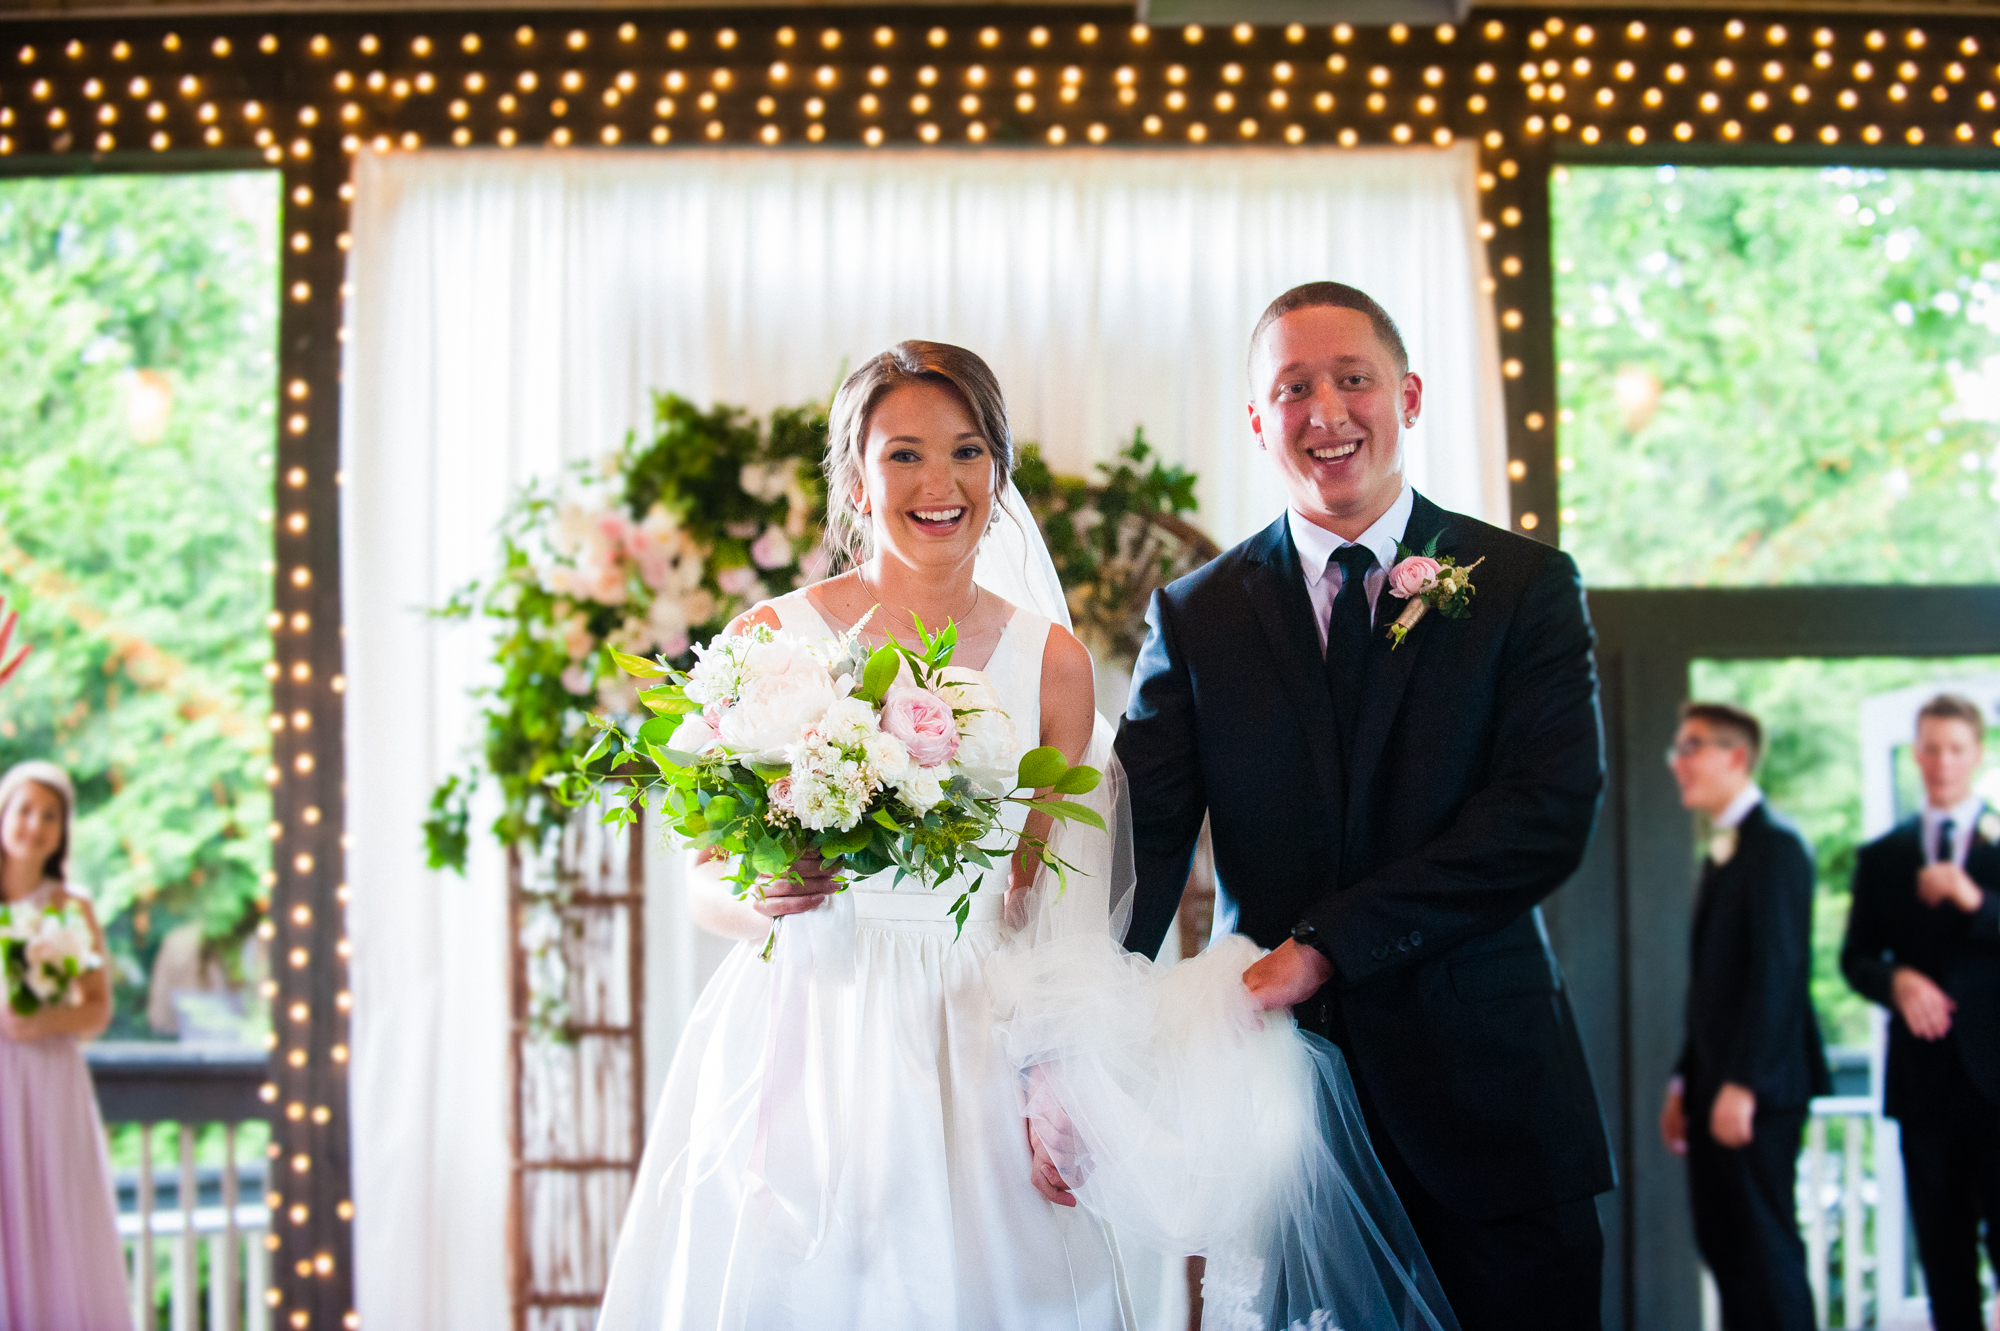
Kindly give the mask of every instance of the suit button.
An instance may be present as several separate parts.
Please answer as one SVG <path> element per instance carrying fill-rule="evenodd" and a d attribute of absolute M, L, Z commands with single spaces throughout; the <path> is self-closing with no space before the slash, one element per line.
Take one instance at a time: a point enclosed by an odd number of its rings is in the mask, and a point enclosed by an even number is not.
<path fill-rule="evenodd" d="M 1413 947 L 1421 945 L 1422 939 L 1421 933 L 1413 930 L 1408 937 L 1410 942 Z"/>
<path fill-rule="evenodd" d="M 1398 941 L 1397 950 L 1401 952 L 1408 952 L 1410 948 L 1409 940 L 1406 938 Z"/>
<path fill-rule="evenodd" d="M 1387 953 L 1387 948 L 1376 948 L 1372 954 L 1373 958 L 1378 961 L 1386 959 Z"/>

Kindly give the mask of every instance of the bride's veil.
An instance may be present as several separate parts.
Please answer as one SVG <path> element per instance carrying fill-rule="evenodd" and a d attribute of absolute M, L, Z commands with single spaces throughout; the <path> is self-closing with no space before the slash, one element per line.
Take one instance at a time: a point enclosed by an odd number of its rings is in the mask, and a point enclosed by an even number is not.
<path fill-rule="evenodd" d="M 1072 820 L 1053 829 L 1050 849 L 1070 867 L 1061 875 L 1045 871 L 1010 918 L 1016 926 L 1013 945 L 991 970 L 1003 1044 L 1022 1076 L 1026 1112 L 1082 1204 L 1112 1226 L 1123 1242 L 1147 1244 L 1171 1255 L 1206 1253 L 1203 1326 L 1215 1331 L 1456 1331 L 1456 1320 L 1374 1151 L 1342 1053 L 1323 1039 L 1298 1031 L 1287 1013 L 1258 1013 L 1240 978 L 1261 951 L 1240 935 L 1223 939 L 1191 963 L 1160 966 L 1121 948 L 1136 883 L 1129 788 L 1112 746 L 1116 731 L 1100 710 L 1082 763 L 1104 774 L 1096 790 L 1075 798 L 1103 816 L 1106 832 Z M 975 565 L 979 585 L 1068 629 L 1071 621 L 1056 569 L 1037 525 L 1011 482 Z"/>

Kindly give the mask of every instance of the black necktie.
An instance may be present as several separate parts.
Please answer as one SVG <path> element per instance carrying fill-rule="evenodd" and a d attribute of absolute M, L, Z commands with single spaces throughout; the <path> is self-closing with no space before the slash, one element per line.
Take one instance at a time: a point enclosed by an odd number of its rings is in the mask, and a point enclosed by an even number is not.
<path fill-rule="evenodd" d="M 1948 864 L 1955 862 L 1954 846 L 1955 830 L 1954 822 L 1950 817 L 1946 817 L 1939 823 L 1938 832 L 1936 862 Z"/>
<path fill-rule="evenodd" d="M 1328 625 L 1325 667 L 1339 725 L 1342 752 L 1350 751 L 1354 742 L 1360 697 L 1365 679 L 1367 658 L 1372 642 L 1372 623 L 1365 579 L 1376 564 L 1375 556 L 1367 548 L 1352 543 L 1339 549 L 1332 558 L 1342 569 L 1342 583 L 1332 605 Z"/>

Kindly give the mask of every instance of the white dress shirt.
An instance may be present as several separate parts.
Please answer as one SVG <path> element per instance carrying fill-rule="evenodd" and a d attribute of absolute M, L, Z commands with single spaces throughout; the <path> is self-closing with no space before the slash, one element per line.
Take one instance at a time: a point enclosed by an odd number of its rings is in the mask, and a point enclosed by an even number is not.
<path fill-rule="evenodd" d="M 1746 785 L 1713 820 L 1713 826 L 1719 830 L 1735 830 L 1743 821 L 1766 797 L 1754 780 Z"/>
<path fill-rule="evenodd" d="M 1331 560 L 1339 550 L 1351 544 L 1363 545 L 1373 553 L 1378 566 L 1364 580 L 1372 614 L 1387 579 L 1388 570 L 1395 564 L 1397 545 L 1404 537 L 1414 504 L 1414 492 L 1406 483 L 1390 508 L 1353 543 L 1301 516 L 1296 510 L 1287 509 L 1290 534 L 1297 549 L 1311 604 L 1323 656 L 1326 649 L 1329 616 L 1344 579 L 1344 570 Z"/>
<path fill-rule="evenodd" d="M 1936 809 L 1926 804 L 1921 815 L 1921 835 L 1925 864 L 1938 863 L 1939 830 L 1947 818 L 1953 823 L 1953 861 L 1958 867 L 1963 868 L 1977 822 L 1983 811 L 1985 801 L 1976 793 L 1957 805 L 1947 809 Z"/>

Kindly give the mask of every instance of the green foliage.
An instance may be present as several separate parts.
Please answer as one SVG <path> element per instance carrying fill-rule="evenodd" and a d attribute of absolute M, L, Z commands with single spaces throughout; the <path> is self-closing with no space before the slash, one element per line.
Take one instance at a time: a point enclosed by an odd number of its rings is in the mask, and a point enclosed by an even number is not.
<path fill-rule="evenodd" d="M 470 771 L 452 775 L 434 794 L 424 828 L 430 864 L 463 872 L 468 847 L 469 802 L 478 780 L 489 774 L 499 788 L 501 808 L 489 832 L 500 844 L 542 846 L 571 816 L 550 787 L 570 772 L 596 770 L 608 742 L 590 719 L 593 708 L 627 716 L 640 710 L 641 698 L 624 677 L 658 678 L 641 653 L 660 650 L 669 661 L 691 664 L 691 644 L 713 638 L 738 611 L 824 571 L 814 560 L 825 519 L 825 497 L 817 466 L 825 450 L 826 412 L 819 404 L 778 410 L 762 425 L 734 407 L 702 409 L 675 394 L 659 394 L 650 440 L 630 437 L 596 469 L 578 468 L 562 501 L 531 488 L 516 504 L 501 531 L 501 570 L 495 578 L 464 588 L 439 614 L 478 617 L 492 623 L 499 681 L 482 693 L 480 758 Z M 595 558 L 583 533 L 607 513 L 620 520 L 655 552 L 650 564 L 625 546 Z M 591 573 L 608 565 L 608 579 Z"/>
<path fill-rule="evenodd" d="M 1830 1044 L 1866 1045 L 1868 1002 L 1854 994 L 1839 971 L 1838 956 L 1851 904 L 1851 882 L 1856 853 L 1862 842 L 1859 706 L 1869 696 L 1906 686 L 2000 669 L 2000 658 L 1945 658 L 1941 659 L 1797 659 L 1693 663 L 1691 686 L 1694 697 L 1745 707 L 1763 722 L 1767 739 L 1757 778 L 1773 805 L 1793 819 L 1814 849 L 1817 869 L 1812 978 L 1813 999 Z"/>
<path fill-rule="evenodd" d="M 1139 427 L 1114 466 L 1100 463 L 1101 481 L 1054 475 L 1033 443 L 1021 445 L 1014 480 L 1038 522 L 1065 592 L 1078 634 L 1100 659 L 1134 660 L 1144 635 L 1143 615 L 1153 590 L 1215 555 L 1214 545 L 1180 517 L 1197 511 L 1194 473 L 1158 462 Z"/>
<path fill-rule="evenodd" d="M 18 637 L 36 649 L 0 704 L 0 763 L 47 756 L 73 772 L 80 796 L 73 874 L 94 896 L 107 933 L 118 1006 L 114 1035 L 144 1035 L 145 975 L 161 935 L 178 924 L 199 920 L 219 959 L 232 966 L 257 919 L 268 855 L 268 689 L 272 476 L 276 371 L 278 175 L 269 173 L 25 179 L 0 183 L 0 431 L 0 591 L 23 613 Z"/>
<path fill-rule="evenodd" d="M 1554 183 L 1563 541 L 1592 586 L 1992 581 L 2000 578 L 2000 433 L 2000 182 L 1988 172 L 1626 168 L 1566 168 Z"/>

